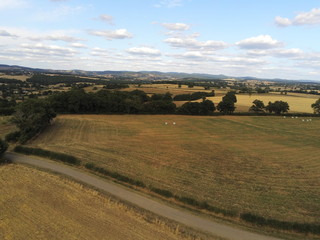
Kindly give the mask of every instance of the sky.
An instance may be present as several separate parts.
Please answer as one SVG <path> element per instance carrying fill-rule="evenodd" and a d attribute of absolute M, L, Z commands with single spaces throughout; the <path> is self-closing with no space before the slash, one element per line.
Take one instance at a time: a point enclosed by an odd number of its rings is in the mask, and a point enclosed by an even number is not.
<path fill-rule="evenodd" d="M 250 76 L 262 78 L 274 78 L 320 80 L 320 0 L 209 0 L 93 0 L 0 0 L 0 64 L 16 65 L 40 68 L 66 70 L 76 69 L 97 71 L 110 70 L 180 72 L 195 73 L 224 74 L 230 76 Z"/>

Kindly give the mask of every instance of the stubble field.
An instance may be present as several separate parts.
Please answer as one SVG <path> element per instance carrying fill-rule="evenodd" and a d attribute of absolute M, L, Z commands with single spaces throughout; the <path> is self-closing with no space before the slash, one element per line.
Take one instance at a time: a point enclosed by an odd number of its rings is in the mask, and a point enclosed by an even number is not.
<path fill-rule="evenodd" d="M 320 154 L 320 118 L 314 118 L 310 121 L 304 121 L 300 118 L 266 117 L 242 117 L 232 116 L 210 117 L 200 117 L 169 115 L 156 116 L 142 115 L 62 115 L 57 117 L 53 125 L 28 145 L 35 147 L 39 147 L 76 156 L 85 162 L 93 162 L 102 167 L 128 176 L 141 181 L 148 185 L 169 190 L 176 194 L 195 198 L 201 201 L 205 201 L 220 208 L 233 210 L 239 212 L 249 212 L 264 216 L 281 220 L 314 223 L 320 223 L 320 162 L 319 158 Z"/>
<path fill-rule="evenodd" d="M 0 239 L 8 240 L 29 239 L 94 239 L 100 240 L 103 239 L 141 239 L 160 240 L 165 239 L 176 240 L 184 238 L 160 221 L 156 223 L 149 222 L 140 214 L 122 204 L 113 201 L 95 191 L 67 179 L 31 168 L 25 166 L 12 164 L 13 165 L 0 166 L 0 186 L 1 190 L 0 199 Z"/>

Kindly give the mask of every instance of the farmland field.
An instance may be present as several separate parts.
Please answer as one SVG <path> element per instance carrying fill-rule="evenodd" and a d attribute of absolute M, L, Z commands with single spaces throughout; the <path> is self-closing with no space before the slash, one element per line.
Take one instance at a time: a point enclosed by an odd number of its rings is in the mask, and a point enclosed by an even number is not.
<path fill-rule="evenodd" d="M 42 148 L 74 155 L 86 162 L 93 162 L 100 166 L 123 174 L 158 188 L 167 189 L 176 194 L 195 198 L 199 200 L 204 200 L 213 205 L 225 209 L 230 209 L 239 212 L 249 212 L 276 219 L 290 221 L 320 223 L 320 162 L 319 158 L 320 154 L 320 118 L 314 118 L 310 121 L 304 121 L 300 118 L 266 117 L 239 117 L 235 116 L 201 117 L 166 115 L 157 116 L 137 115 L 60 115 L 49 128 L 29 145 Z"/>
<path fill-rule="evenodd" d="M 320 95 L 314 95 L 291 93 L 290 92 L 286 95 L 281 95 L 278 91 L 273 93 L 251 94 L 236 94 L 237 99 L 236 108 L 235 112 L 248 112 L 248 109 L 252 106 L 252 102 L 256 99 L 262 100 L 266 106 L 270 100 L 272 102 L 280 100 L 288 102 L 290 108 L 289 112 L 298 113 L 313 113 L 311 106 L 316 100 L 320 98 Z M 150 94 L 153 93 L 164 93 L 169 92 L 174 95 L 181 94 L 186 94 L 195 92 L 199 91 L 204 92 L 211 92 L 211 90 L 206 90 L 202 87 L 196 86 L 192 88 L 188 88 L 185 84 L 180 88 L 175 84 L 147 84 L 139 86 L 141 88 L 136 87 L 133 85 L 128 89 L 124 89 L 127 91 L 133 90 L 135 89 L 142 90 Z M 209 100 L 213 101 L 216 106 L 222 99 L 222 97 L 230 90 L 224 89 L 215 89 L 216 97 L 208 97 Z M 187 101 L 175 101 L 174 103 L 178 106 L 180 106 Z"/>
<path fill-rule="evenodd" d="M 147 222 L 141 214 L 131 209 L 124 205 L 111 200 L 107 197 L 100 194 L 96 191 L 85 187 L 82 185 L 58 176 L 54 175 L 31 168 L 25 166 L 12 164 L 13 165 L 0 166 L 0 186 L 1 190 L 0 199 L 0 239 L 100 239 L 160 239 L 184 239 L 178 234 L 177 234 L 162 222 L 155 223 Z"/>

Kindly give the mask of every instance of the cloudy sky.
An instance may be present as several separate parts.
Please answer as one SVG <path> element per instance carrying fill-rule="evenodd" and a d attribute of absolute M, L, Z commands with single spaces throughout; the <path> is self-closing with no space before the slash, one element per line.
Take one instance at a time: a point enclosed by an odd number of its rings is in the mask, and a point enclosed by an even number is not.
<path fill-rule="evenodd" d="M 0 0 L 0 63 L 52 69 L 115 70 L 139 70 L 172 71 L 195 73 L 225 74 L 232 76 L 252 76 L 265 78 L 309 79 L 320 80 L 320 0 L 267 0 L 263 1 L 251 0 Z"/>

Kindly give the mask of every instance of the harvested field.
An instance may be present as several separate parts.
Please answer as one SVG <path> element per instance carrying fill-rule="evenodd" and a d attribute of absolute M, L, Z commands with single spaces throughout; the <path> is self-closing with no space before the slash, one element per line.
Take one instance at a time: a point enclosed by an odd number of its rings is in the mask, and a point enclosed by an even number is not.
<path fill-rule="evenodd" d="M 272 93 L 250 94 L 237 94 L 237 99 L 236 108 L 235 112 L 248 112 L 249 108 L 252 106 L 252 102 L 256 99 L 262 100 L 266 106 L 270 100 L 272 102 L 277 101 L 284 101 L 288 102 L 290 108 L 289 112 L 298 113 L 313 113 L 311 106 L 320 96 L 316 95 L 303 94 L 295 93 L 288 93 L 287 95 L 283 95 L 278 92 Z M 133 85 L 129 88 L 123 90 L 127 91 L 131 91 L 135 89 L 142 90 L 150 94 L 171 92 L 173 95 L 182 94 L 190 94 L 197 91 L 206 92 L 210 92 L 213 90 L 206 90 L 202 87 L 197 86 L 190 88 L 186 85 L 182 85 L 180 89 L 177 84 L 145 84 L 138 87 Z M 230 90 L 226 89 L 215 89 L 216 97 L 208 97 L 207 99 L 213 101 L 216 106 L 221 101 L 223 96 Z M 174 103 L 179 107 L 187 101 L 175 101 Z"/>
<path fill-rule="evenodd" d="M 176 194 L 195 198 L 201 201 L 205 201 L 220 208 L 234 210 L 238 212 L 249 212 L 270 218 L 288 221 L 307 222 L 315 222 L 320 223 L 320 190 L 319 186 L 320 180 L 320 139 L 319 135 L 320 125 L 320 118 L 315 118 L 307 122 L 299 118 L 267 117 L 242 117 L 232 116 L 210 117 L 200 117 L 165 115 L 161 116 L 133 115 L 62 115 L 57 118 L 52 126 L 29 145 L 35 147 L 39 147 L 76 156 L 85 162 L 93 162 L 102 167 L 128 176 L 158 188 L 166 189 Z"/>
<path fill-rule="evenodd" d="M 155 223 L 146 221 L 143 215 L 98 193 L 97 191 L 87 188 L 82 185 L 58 176 L 54 175 L 21 165 L 11 164 L 13 165 L 0 166 L 0 186 L 1 190 L 0 199 L 0 239 L 100 239 L 170 239 L 184 239 L 177 233 L 171 229 L 163 222 L 159 221 Z"/>

